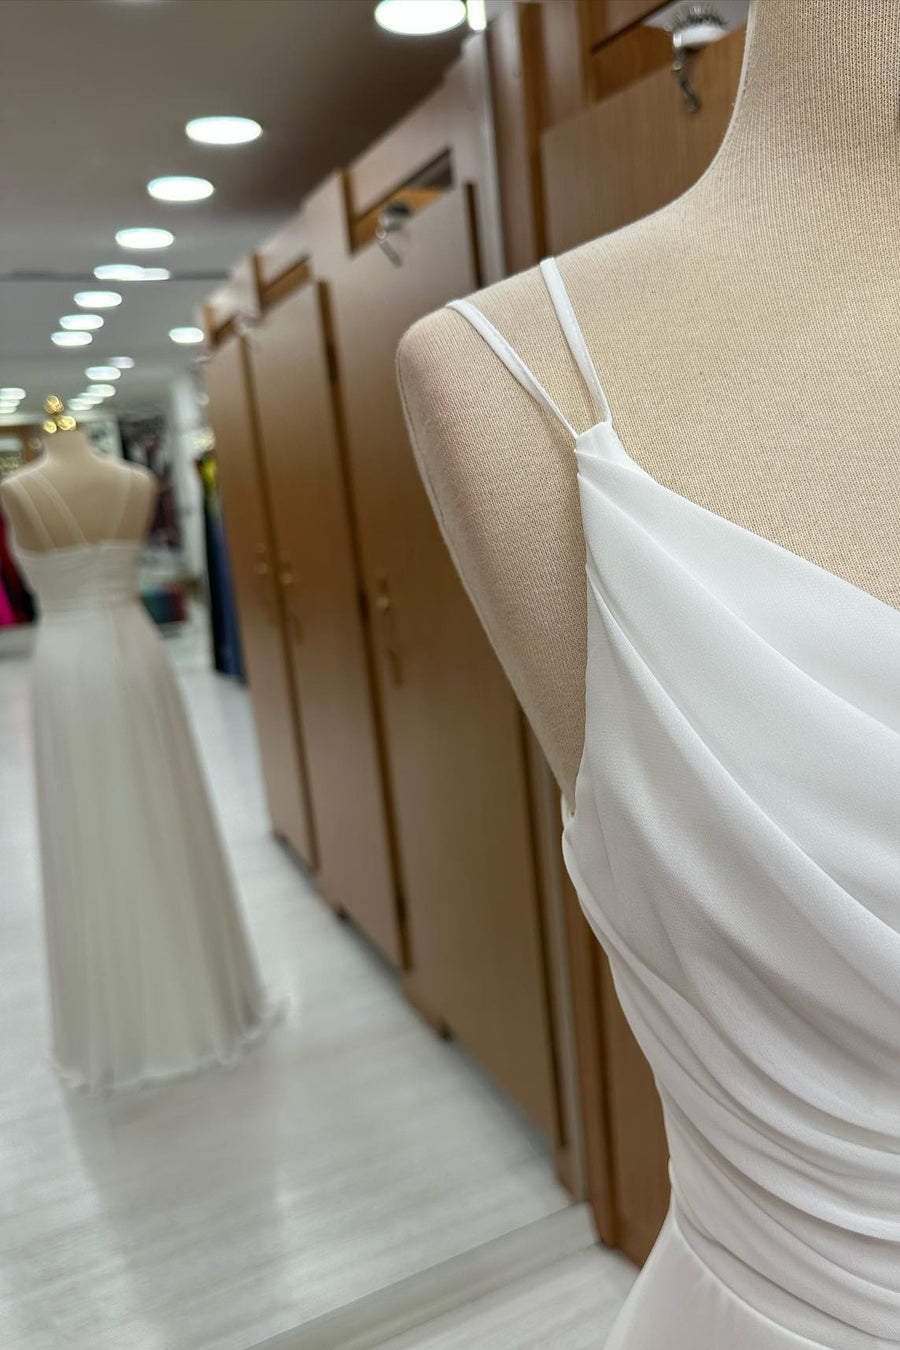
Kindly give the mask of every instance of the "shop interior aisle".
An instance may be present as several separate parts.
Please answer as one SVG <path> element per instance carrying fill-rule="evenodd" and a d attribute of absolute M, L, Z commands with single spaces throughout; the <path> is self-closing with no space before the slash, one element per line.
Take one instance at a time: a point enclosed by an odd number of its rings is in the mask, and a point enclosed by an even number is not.
<path fill-rule="evenodd" d="M 102 1101 L 66 1096 L 48 1062 L 35 828 L 32 809 L 25 661 L 0 660 L 0 855 L 2 898 L 0 945 L 0 1186 L 4 1199 L 0 1229 L 0 1344 L 39 1350 L 244 1350 L 308 1324 L 327 1335 L 328 1318 L 377 1294 L 425 1273 L 522 1232 L 533 1232 L 539 1250 L 542 1221 L 557 1225 L 545 1259 L 565 1257 L 591 1241 L 588 1221 L 555 1180 L 551 1158 L 531 1128 L 454 1044 L 439 1041 L 398 993 L 394 978 L 371 949 L 313 895 L 302 873 L 268 834 L 246 694 L 209 671 L 205 635 L 195 628 L 170 644 L 180 671 L 263 969 L 271 983 L 292 1000 L 287 1020 L 234 1071 L 213 1071 L 182 1082 Z M 597 1252 L 615 1295 L 624 1296 L 621 1256 Z M 471 1297 L 471 1264 L 463 1288 L 444 1297 L 443 1308 Z"/>

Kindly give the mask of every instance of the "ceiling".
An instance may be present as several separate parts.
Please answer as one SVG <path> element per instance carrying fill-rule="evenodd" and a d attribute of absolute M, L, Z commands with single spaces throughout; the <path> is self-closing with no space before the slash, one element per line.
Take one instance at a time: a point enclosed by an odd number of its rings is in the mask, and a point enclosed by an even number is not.
<path fill-rule="evenodd" d="M 121 379 L 115 405 L 123 410 L 163 403 L 169 381 L 194 358 L 167 338 L 170 327 L 191 323 L 195 308 L 237 259 L 287 218 L 312 186 L 357 155 L 431 89 L 458 52 L 465 30 L 428 38 L 406 38 L 386 33 L 373 22 L 374 0 L 4 0 L 0 76 L 0 180 L 4 185 L 0 229 L 0 385 L 23 386 L 31 410 L 51 391 L 68 399 L 85 387 L 84 368 L 117 355 L 133 356 L 137 366 Z M 73 291 L 91 285 L 120 291 L 124 298 L 88 347 L 63 352 L 49 341 L 61 315 L 74 312 Z M 262 139 L 242 147 L 205 147 L 189 142 L 182 128 L 191 117 L 223 113 L 251 116 L 264 126 Z M 205 203 L 172 206 L 154 201 L 145 193 L 148 179 L 175 172 L 211 178 L 217 193 Z M 173 247 L 152 253 L 125 252 L 114 244 L 115 230 L 130 225 L 164 225 L 177 235 Z M 174 273 L 168 282 L 94 282 L 93 266 L 118 261 L 163 265 Z"/>

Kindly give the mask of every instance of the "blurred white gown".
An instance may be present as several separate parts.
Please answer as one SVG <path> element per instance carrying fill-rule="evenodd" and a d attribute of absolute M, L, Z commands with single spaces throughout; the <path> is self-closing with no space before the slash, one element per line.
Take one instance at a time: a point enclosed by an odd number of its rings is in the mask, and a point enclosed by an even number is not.
<path fill-rule="evenodd" d="M 563 851 L 583 908 L 608 955 L 621 1005 L 653 1070 L 665 1113 L 673 1196 L 665 1226 L 611 1333 L 606 1350 L 877 1350 L 900 1346 L 900 612 L 836 576 L 678 495 L 654 480 L 630 457 L 615 432 L 607 402 L 555 263 L 541 265 L 559 324 L 603 420 L 579 435 L 501 336 L 468 302 L 455 302 L 513 374 L 574 439 L 587 560 L 586 731 L 573 812 L 566 816 Z"/>
<path fill-rule="evenodd" d="M 229 1063 L 263 1030 L 268 1014 L 180 694 L 164 647 L 138 596 L 137 573 L 141 544 L 113 539 L 38 553 L 16 550 L 40 604 L 41 618 L 33 660 L 33 723 L 46 934 L 55 1059 L 70 1085 L 100 1092 L 183 1074 L 209 1063 Z M 34 474 L 30 481 L 53 496 L 61 513 L 79 528 L 53 485 Z M 45 529 L 30 503 L 36 526 Z"/>

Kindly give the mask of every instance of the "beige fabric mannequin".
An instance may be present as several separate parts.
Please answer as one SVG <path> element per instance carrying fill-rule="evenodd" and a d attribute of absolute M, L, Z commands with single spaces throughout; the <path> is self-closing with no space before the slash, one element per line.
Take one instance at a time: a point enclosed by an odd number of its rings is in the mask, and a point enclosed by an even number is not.
<path fill-rule="evenodd" d="M 758 0 L 751 13 L 743 77 L 732 123 L 717 158 L 693 190 L 655 215 L 568 253 L 559 264 L 627 450 L 650 474 L 675 491 L 900 607 L 900 121 L 900 3 L 881 0 Z M 583 741 L 585 637 L 584 553 L 571 444 L 563 431 L 525 393 L 461 316 L 444 310 L 415 325 L 398 352 L 400 384 L 415 451 L 451 551 L 482 619 L 570 804 Z M 556 323 L 536 268 L 481 292 L 475 301 L 514 346 L 578 430 L 597 420 Z"/>
<path fill-rule="evenodd" d="M 154 476 L 145 469 L 109 459 L 95 452 L 83 432 L 77 430 L 46 437 L 44 457 L 0 483 L 0 502 L 12 525 L 17 544 L 26 551 L 43 552 L 49 550 L 48 535 L 54 547 L 62 548 L 83 542 L 75 537 L 72 523 L 53 498 L 32 481 L 38 475 L 50 482 L 66 503 L 87 542 L 94 543 L 109 537 L 113 529 L 117 538 L 141 540 L 147 532 L 156 500 L 157 486 Z M 46 535 L 34 519 L 35 512 L 45 527 Z"/>

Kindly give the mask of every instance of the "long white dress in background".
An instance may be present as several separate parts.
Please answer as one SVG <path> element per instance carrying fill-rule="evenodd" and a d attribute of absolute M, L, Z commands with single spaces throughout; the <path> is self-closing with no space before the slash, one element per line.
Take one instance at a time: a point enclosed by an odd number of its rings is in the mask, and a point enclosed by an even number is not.
<path fill-rule="evenodd" d="M 263 1030 L 269 1015 L 210 804 L 182 699 L 161 640 L 139 599 L 137 580 L 141 543 L 113 539 L 36 553 L 17 550 L 27 577 L 40 602 L 41 618 L 33 661 L 33 728 L 54 1051 L 59 1070 L 71 1085 L 99 1092 L 187 1073 L 209 1063 L 229 1064 Z"/>

